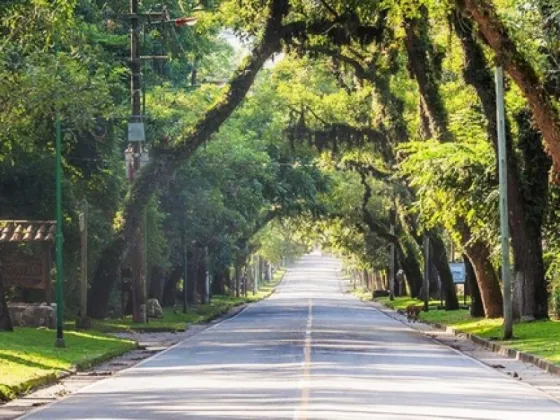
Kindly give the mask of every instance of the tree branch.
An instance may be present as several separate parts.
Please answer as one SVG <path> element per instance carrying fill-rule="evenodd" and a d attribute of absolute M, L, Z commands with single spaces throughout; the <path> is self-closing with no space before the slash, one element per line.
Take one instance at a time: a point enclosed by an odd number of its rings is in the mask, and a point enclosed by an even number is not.
<path fill-rule="evenodd" d="M 324 0 L 319 0 L 320 3 L 336 18 L 340 17 L 339 16 L 335 9 L 331 6 Z"/>
<path fill-rule="evenodd" d="M 237 70 L 221 100 L 214 105 L 197 124 L 172 147 L 168 149 L 159 150 L 159 157 L 144 168 L 133 185 L 131 192 L 125 203 L 124 216 L 124 236 L 128 244 L 132 239 L 134 233 L 138 228 L 140 222 L 141 212 L 154 192 L 163 185 L 171 181 L 177 169 L 203 144 L 208 141 L 241 103 L 254 81 L 257 74 L 267 60 L 275 53 L 280 51 L 282 46 L 281 41 L 287 34 L 287 28 L 281 24 L 289 9 L 289 0 L 273 0 L 270 6 L 270 12 L 263 37 L 253 49 L 251 55 Z"/>
<path fill-rule="evenodd" d="M 507 29 L 498 16 L 492 3 L 487 0 L 456 0 L 457 8 L 466 14 L 478 24 L 479 34 L 483 40 L 495 52 L 497 61 L 517 84 L 532 108 L 535 123 L 542 133 L 548 150 L 554 162 L 556 172 L 560 172 L 560 117 L 558 112 L 548 95 L 541 80 L 534 69 L 518 50 L 513 40 L 509 37 Z"/>
<path fill-rule="evenodd" d="M 387 231 L 385 227 L 379 223 L 367 208 L 367 206 L 372 195 L 371 188 L 367 181 L 367 174 L 363 171 L 359 171 L 361 182 L 365 189 L 364 194 L 362 201 L 362 213 L 363 219 L 366 224 L 370 230 L 381 238 L 386 240 L 391 243 L 398 244 L 398 238 L 394 235 Z"/>

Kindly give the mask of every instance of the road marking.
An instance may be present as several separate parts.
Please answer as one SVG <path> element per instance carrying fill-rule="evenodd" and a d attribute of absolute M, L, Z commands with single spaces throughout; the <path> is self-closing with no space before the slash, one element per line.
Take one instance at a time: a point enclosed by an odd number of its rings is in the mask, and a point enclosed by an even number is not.
<path fill-rule="evenodd" d="M 312 300 L 311 297 L 308 301 L 308 314 L 306 326 L 304 348 L 304 359 L 302 365 L 303 372 L 300 384 L 301 393 L 300 400 L 300 404 L 293 418 L 303 420 L 307 419 L 307 408 L 309 403 L 310 391 L 311 361 L 312 337 L 313 316 L 312 311 Z"/>

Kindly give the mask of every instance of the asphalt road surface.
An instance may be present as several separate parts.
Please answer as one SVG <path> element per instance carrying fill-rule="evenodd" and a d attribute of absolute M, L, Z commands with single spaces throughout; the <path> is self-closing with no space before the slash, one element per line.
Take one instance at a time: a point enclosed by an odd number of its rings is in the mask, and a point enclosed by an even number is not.
<path fill-rule="evenodd" d="M 212 327 L 116 376 L 97 383 L 66 399 L 27 415 L 26 419 L 174 419 L 189 417 L 204 419 L 503 419 L 560 420 L 560 404 L 531 387 L 497 372 L 449 348 L 439 344 L 340 291 L 337 279 L 339 264 L 335 259 L 309 254 L 289 271 L 284 282 L 271 298 L 251 306 L 238 315 Z"/>

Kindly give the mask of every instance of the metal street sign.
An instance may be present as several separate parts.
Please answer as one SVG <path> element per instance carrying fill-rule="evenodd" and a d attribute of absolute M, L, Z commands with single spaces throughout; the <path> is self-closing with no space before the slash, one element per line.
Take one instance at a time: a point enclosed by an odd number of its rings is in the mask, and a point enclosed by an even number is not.
<path fill-rule="evenodd" d="M 463 284 L 465 283 L 466 275 L 465 264 L 463 263 L 451 263 L 449 264 L 453 279 L 454 284 Z"/>
<path fill-rule="evenodd" d="M 139 122 L 141 123 L 128 123 L 128 141 L 131 142 L 144 142 L 145 140 L 145 132 L 144 123 Z"/>

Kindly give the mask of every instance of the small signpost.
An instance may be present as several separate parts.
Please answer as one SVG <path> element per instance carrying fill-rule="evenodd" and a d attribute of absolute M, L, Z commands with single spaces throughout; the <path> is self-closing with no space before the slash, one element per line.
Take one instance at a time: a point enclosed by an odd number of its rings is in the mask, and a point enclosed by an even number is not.
<path fill-rule="evenodd" d="M 454 284 L 464 284 L 466 279 L 466 273 L 465 264 L 462 262 L 453 262 L 449 264 Z"/>
<path fill-rule="evenodd" d="M 452 275 L 454 285 L 463 285 L 463 294 L 464 298 L 463 302 L 466 306 L 466 296 L 467 292 L 466 287 L 466 268 L 464 262 L 451 262 L 449 264 Z"/>

